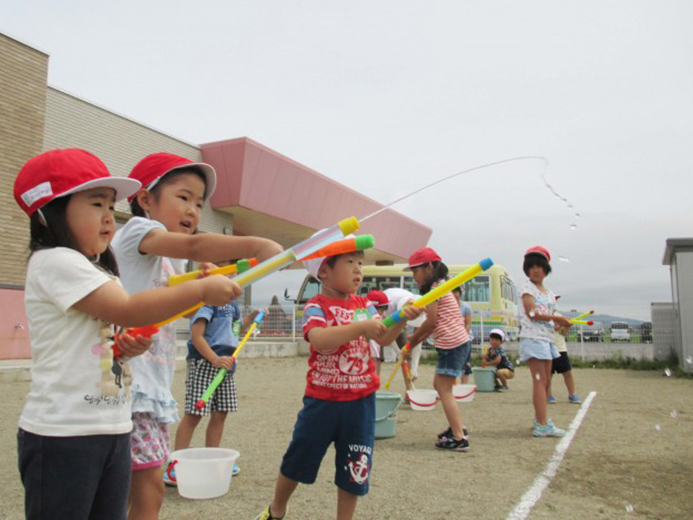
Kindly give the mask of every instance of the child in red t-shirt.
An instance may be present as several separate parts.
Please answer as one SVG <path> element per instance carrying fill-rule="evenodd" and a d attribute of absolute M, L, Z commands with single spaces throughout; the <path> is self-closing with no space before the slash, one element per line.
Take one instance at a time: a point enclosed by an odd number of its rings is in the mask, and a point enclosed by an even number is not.
<path fill-rule="evenodd" d="M 403 321 L 389 329 L 385 327 L 375 309 L 367 298 L 356 295 L 363 278 L 362 266 L 363 252 L 356 252 L 306 261 L 304 265 L 322 284 L 321 293 L 308 301 L 305 307 L 303 330 L 305 339 L 310 343 L 309 367 L 303 407 L 299 414 L 291 442 L 283 459 L 276 485 L 273 501 L 255 520 L 283 519 L 290 498 L 299 483 L 312 484 L 315 480 L 323 457 L 331 442 L 336 443 L 335 482 L 338 488 L 337 519 L 342 520 L 352 519 L 359 498 L 368 492 L 368 480 L 371 467 L 375 428 L 375 393 L 380 384 L 367 338 L 373 339 L 382 345 L 392 343 L 407 322 Z M 422 311 L 409 306 L 405 311 L 407 319 L 415 319 Z"/>

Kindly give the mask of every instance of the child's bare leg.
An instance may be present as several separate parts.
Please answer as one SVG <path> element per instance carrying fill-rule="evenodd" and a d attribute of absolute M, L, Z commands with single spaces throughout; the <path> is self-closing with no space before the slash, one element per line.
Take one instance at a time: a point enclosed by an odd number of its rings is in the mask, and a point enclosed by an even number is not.
<path fill-rule="evenodd" d="M 568 390 L 569 396 L 575 395 L 575 384 L 574 379 L 572 373 L 572 369 L 571 371 L 565 372 L 563 375 L 566 386 Z"/>
<path fill-rule="evenodd" d="M 205 447 L 219 447 L 223 433 L 225 421 L 227 416 L 227 412 L 213 411 L 206 432 L 206 438 Z"/>
<path fill-rule="evenodd" d="M 411 361 L 409 365 L 412 381 L 416 382 L 418 378 L 418 368 L 422 352 L 422 345 L 420 344 L 412 349 L 411 354 Z"/>
<path fill-rule="evenodd" d="M 452 390 L 456 378 L 452 376 L 447 376 L 439 374 L 435 374 L 434 379 L 434 388 L 438 391 L 446 417 L 456 439 L 464 438 L 462 417 L 454 397 Z"/>
<path fill-rule="evenodd" d="M 496 371 L 496 376 L 499 380 L 502 386 L 507 387 L 507 379 L 506 375 L 504 371 Z"/>
<path fill-rule="evenodd" d="M 547 385 L 545 371 L 545 361 L 534 358 L 530 358 L 528 361 L 532 379 L 533 395 L 533 403 L 535 411 L 535 417 L 538 423 L 542 425 L 546 425 L 547 419 Z"/>
<path fill-rule="evenodd" d="M 187 449 L 190 445 L 193 434 L 202 417 L 197 415 L 186 414 L 181 421 L 176 432 L 174 447 L 175 450 Z"/>
<path fill-rule="evenodd" d="M 552 373 L 549 377 L 548 381 L 547 394 L 547 398 L 552 395 L 552 379 L 553 375 Z"/>
<path fill-rule="evenodd" d="M 358 497 L 338 487 L 337 517 L 337 520 L 352 520 L 357 505 Z"/>
<path fill-rule="evenodd" d="M 469 375 L 465 374 L 463 374 L 460 379 L 462 385 L 463 384 L 467 384 L 469 380 Z"/>
<path fill-rule="evenodd" d="M 128 520 L 158 520 L 164 497 L 164 492 L 163 471 L 161 466 L 133 472 L 130 491 L 130 507 L 128 515 Z"/>
<path fill-rule="evenodd" d="M 276 482 L 274 498 L 270 506 L 272 516 L 279 517 L 283 517 L 286 513 L 287 507 L 289 500 L 299 483 L 299 482 L 286 477 L 280 473 Z"/>

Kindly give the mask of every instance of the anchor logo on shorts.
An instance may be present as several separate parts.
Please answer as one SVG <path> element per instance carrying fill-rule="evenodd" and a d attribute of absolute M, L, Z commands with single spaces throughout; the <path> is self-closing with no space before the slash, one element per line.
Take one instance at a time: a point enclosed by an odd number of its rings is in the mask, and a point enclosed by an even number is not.
<path fill-rule="evenodd" d="M 368 462 L 368 456 L 362 453 L 359 457 L 357 461 L 349 461 L 348 464 L 349 472 L 350 470 L 351 481 L 356 483 L 362 485 L 367 481 L 370 468 Z"/>

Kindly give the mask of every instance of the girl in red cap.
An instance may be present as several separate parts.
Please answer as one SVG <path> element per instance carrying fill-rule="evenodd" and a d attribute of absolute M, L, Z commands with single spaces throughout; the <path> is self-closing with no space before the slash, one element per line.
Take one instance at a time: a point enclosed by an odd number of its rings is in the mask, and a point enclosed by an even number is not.
<path fill-rule="evenodd" d="M 536 246 L 526 251 L 524 259 L 523 270 L 528 279 L 521 291 L 523 309 L 520 313 L 520 359 L 528 364 L 532 376 L 535 417 L 533 424 L 533 436 L 538 437 L 561 437 L 565 435 L 565 430 L 556 427 L 547 415 L 547 402 L 553 359 L 560 356 L 554 344 L 554 327 L 568 328 L 572 326 L 567 318 L 555 315 L 556 297 L 543 283 L 546 276 L 551 273 L 550 254 L 544 247 Z"/>
<path fill-rule="evenodd" d="M 456 378 L 462 376 L 465 363 L 470 354 L 471 346 L 464 324 L 463 316 L 455 298 L 450 292 L 426 307 L 426 321 L 408 338 L 411 346 L 417 345 L 433 333 L 435 338 L 438 361 L 434 378 L 434 387 L 438 392 L 450 427 L 439 434 L 436 448 L 463 452 L 469 451 L 467 432 L 463 425 L 462 417 L 452 391 Z M 430 248 L 422 248 L 410 255 L 408 268 L 412 271 L 413 278 L 419 286 L 422 296 L 447 280 L 448 269 L 436 252 Z"/>
<path fill-rule="evenodd" d="M 279 244 L 263 238 L 228 236 L 212 233 L 196 234 L 205 202 L 213 195 L 217 176 L 212 166 L 169 153 L 153 153 L 142 159 L 132 170 L 128 177 L 142 182 L 142 189 L 129 198 L 133 217 L 116 234 L 113 245 L 121 269 L 123 285 L 131 293 L 166 285 L 169 276 L 185 272 L 187 261 L 217 262 L 235 258 L 257 257 L 260 262 L 281 251 Z M 176 356 L 176 331 L 173 323 L 162 328 L 155 337 L 152 348 L 133 363 L 134 380 L 133 387 L 132 479 L 130 519 L 157 518 L 164 497 L 163 466 L 168 461 L 169 449 L 168 425 L 178 420 L 177 404 L 171 392 Z M 189 366 L 188 377 L 195 379 L 197 374 Z M 166 476 L 174 475 L 173 471 L 167 471 Z"/>
<path fill-rule="evenodd" d="M 224 304 L 242 292 L 236 284 L 219 275 L 176 287 L 130 295 L 120 285 L 117 265 L 109 244 L 115 232 L 114 206 L 116 201 L 134 193 L 141 185 L 135 180 L 111 177 L 105 165 L 94 155 L 78 148 L 48 151 L 28 161 L 16 178 L 14 192 L 17 202 L 30 217 L 30 255 L 25 288 L 25 306 L 28 319 L 33 361 L 31 388 L 19 421 L 18 442 L 19 471 L 25 488 L 25 513 L 27 519 L 126 518 L 130 474 L 130 452 L 132 371 L 129 365 L 151 346 L 151 340 L 126 334 L 114 339 L 123 356 L 115 358 L 112 346 L 115 325 L 130 327 L 150 325 L 182 311 L 202 300 Z"/>

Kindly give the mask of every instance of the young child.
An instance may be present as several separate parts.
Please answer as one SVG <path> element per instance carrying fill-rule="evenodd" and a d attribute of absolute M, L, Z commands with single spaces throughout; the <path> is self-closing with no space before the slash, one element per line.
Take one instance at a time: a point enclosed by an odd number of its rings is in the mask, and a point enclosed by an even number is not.
<path fill-rule="evenodd" d="M 362 265 L 363 252 L 356 252 L 331 257 L 309 260 L 303 263 L 310 273 L 322 283 L 321 293 L 306 303 L 303 329 L 304 337 L 310 344 L 309 368 L 303 408 L 299 414 L 291 442 L 283 458 L 272 502 L 255 520 L 280 519 L 284 517 L 291 496 L 299 483 L 312 484 L 315 480 L 322 460 L 330 444 L 336 443 L 335 482 L 338 488 L 337 520 L 347 520 L 353 517 L 358 497 L 365 495 L 368 491 L 375 432 L 375 393 L 380 384 L 367 339 L 375 339 L 381 346 L 391 343 L 406 324 L 402 322 L 387 330 L 369 300 L 356 294 L 363 278 Z M 414 318 L 421 312 L 409 306 L 405 312 L 408 318 Z"/>
<path fill-rule="evenodd" d="M 195 430 L 203 416 L 211 415 L 206 432 L 205 447 L 216 447 L 220 445 L 227 413 L 237 411 L 237 398 L 235 382 L 232 371 L 235 361 L 232 356 L 239 344 L 239 334 L 249 326 L 260 311 L 254 311 L 241 320 L 241 311 L 236 301 L 223 306 L 202 306 L 190 320 L 191 338 L 188 343 L 187 369 L 185 403 L 185 414 L 177 429 L 174 450 L 188 449 Z M 217 373 L 222 367 L 230 371 L 220 384 L 212 397 L 202 410 L 197 410 L 195 406 L 198 400 L 213 381 Z M 164 480 L 166 484 L 177 486 L 174 467 L 170 463 L 164 473 Z M 240 470 L 236 464 L 233 469 L 233 475 L 237 475 Z"/>
<path fill-rule="evenodd" d="M 407 290 L 399 288 L 390 288 L 383 291 L 372 290 L 366 296 L 372 303 L 382 318 L 386 318 L 401 310 L 406 305 L 416 300 L 417 296 Z M 406 346 L 409 332 L 423 323 L 425 316 L 421 315 L 416 319 L 408 322 L 406 327 L 397 337 L 394 344 L 390 345 L 392 347 L 396 346 L 400 352 Z M 421 354 L 421 346 L 420 344 L 413 347 L 407 356 L 407 361 L 412 383 L 418 379 L 418 365 Z M 384 347 L 379 348 L 376 341 L 371 340 L 374 350 L 377 346 L 381 357 L 377 359 L 377 370 L 379 376 L 380 374 L 380 362 L 384 360 Z M 412 387 L 403 365 L 402 372 L 406 390 L 411 390 Z M 408 402 L 408 397 L 405 397 L 405 401 Z"/>
<path fill-rule="evenodd" d="M 211 166 L 168 153 L 154 153 L 143 158 L 131 171 L 129 178 L 141 181 L 143 188 L 129 199 L 133 216 L 116 234 L 113 245 L 120 266 L 123 285 L 130 292 L 165 286 L 169 276 L 184 272 L 187 261 L 214 262 L 235 258 L 256 258 L 262 261 L 281 251 L 281 247 L 272 241 L 254 237 L 239 237 L 208 233 L 196 234 L 204 203 L 213 193 L 216 183 L 216 174 Z M 176 354 L 175 323 L 161 328 L 148 352 L 131 362 L 135 377 L 133 385 L 132 481 L 130 519 L 157 518 L 164 497 L 163 466 L 169 455 L 168 425 L 178 420 L 177 404 L 171 393 Z"/>
<path fill-rule="evenodd" d="M 569 329 L 563 328 L 556 326 L 554 333 L 554 342 L 560 357 L 553 359 L 551 376 L 548 386 L 548 404 L 555 404 L 556 400 L 552 393 L 552 380 L 553 374 L 558 373 L 563 375 L 564 380 L 569 396 L 568 398 L 570 403 L 578 404 L 582 403 L 579 397 L 575 392 L 575 384 L 572 372 L 570 361 L 567 350 L 567 345 L 565 337 L 568 333 Z M 561 316 L 557 311 L 555 316 Z"/>
<path fill-rule="evenodd" d="M 127 336 L 114 340 L 123 354 L 114 360 L 111 344 L 114 336 L 113 324 L 127 327 L 151 325 L 183 311 L 202 300 L 221 305 L 242 292 L 237 285 L 224 277 L 215 276 L 176 287 L 130 295 L 120 285 L 115 259 L 109 245 L 116 228 L 114 213 L 115 202 L 135 192 L 141 184 L 135 180 L 111 177 L 106 167 L 96 156 L 78 148 L 47 151 L 28 161 L 18 174 L 14 187 L 14 195 L 19 205 L 30 217 L 30 255 L 25 290 L 25 303 L 31 340 L 33 365 L 31 389 L 19 421 L 18 440 L 19 471 L 25 488 L 25 514 L 28 519 L 49 518 L 100 518 L 125 519 L 130 478 L 131 385 L 132 381 L 129 358 L 134 360 L 152 344 L 151 340 Z"/>
<path fill-rule="evenodd" d="M 438 391 L 449 425 L 447 429 L 439 434 L 436 448 L 463 452 L 469 451 L 469 444 L 460 411 L 457 405 L 452 391 L 456 378 L 463 374 L 464 364 L 470 356 L 471 344 L 468 339 L 459 305 L 452 293 L 448 293 L 426 307 L 427 319 L 409 339 L 410 345 L 418 344 L 434 332 L 438 361 L 433 387 Z M 424 295 L 445 281 L 449 270 L 439 256 L 432 248 L 422 248 L 410 255 L 408 269 L 412 270 L 413 277 Z"/>
<path fill-rule="evenodd" d="M 381 319 L 385 317 L 384 314 L 388 307 L 389 301 L 386 295 L 382 291 L 376 290 L 372 290 L 367 293 L 366 297 L 377 312 L 380 315 Z M 380 347 L 379 343 L 374 340 L 369 340 L 369 344 L 371 349 L 371 354 L 376 364 L 376 373 L 380 378 L 381 369 L 381 365 L 385 360 L 385 346 Z M 397 339 L 399 340 L 399 335 Z"/>
<path fill-rule="evenodd" d="M 529 279 L 525 284 L 521 292 L 522 306 L 520 313 L 520 359 L 529 365 L 533 386 L 533 402 L 535 413 L 533 432 L 534 437 L 561 437 L 565 435 L 565 430 L 556 427 L 547 415 L 547 400 L 549 393 L 549 382 L 551 377 L 552 359 L 560 357 L 554 344 L 554 325 L 564 328 L 572 327 L 569 320 L 554 314 L 556 302 L 555 295 L 542 284 L 551 271 L 549 252 L 544 247 L 536 246 L 526 251 L 524 259 L 523 270 Z"/>
<path fill-rule="evenodd" d="M 501 329 L 492 329 L 489 334 L 489 348 L 484 358 L 485 364 L 496 367 L 496 391 L 503 391 L 508 390 L 507 381 L 514 378 L 514 367 L 508 358 L 502 345 L 504 341 L 505 335 Z"/>
<path fill-rule="evenodd" d="M 469 380 L 469 376 L 472 375 L 471 354 L 471 344 L 473 337 L 471 332 L 472 318 L 472 309 L 469 304 L 461 300 L 462 295 L 462 291 L 461 287 L 457 287 L 451 291 L 453 295 L 456 299 L 460 307 L 464 322 L 464 326 L 470 343 L 469 356 L 464 365 L 463 374 L 460 379 L 460 384 L 467 384 Z"/>

